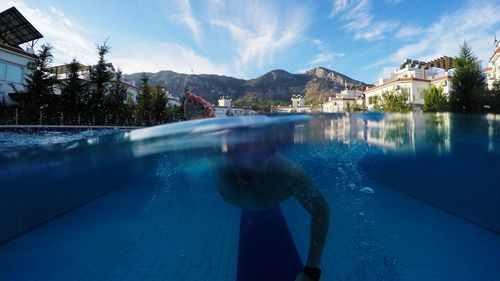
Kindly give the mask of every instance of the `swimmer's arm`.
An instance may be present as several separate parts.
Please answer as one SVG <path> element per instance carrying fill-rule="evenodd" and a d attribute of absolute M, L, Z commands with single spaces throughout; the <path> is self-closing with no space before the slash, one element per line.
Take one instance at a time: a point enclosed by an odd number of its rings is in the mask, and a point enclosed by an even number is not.
<path fill-rule="evenodd" d="M 306 211 L 311 215 L 310 236 L 311 237 L 310 242 L 309 253 L 307 259 L 306 266 L 319 268 L 322 253 L 329 227 L 329 206 L 327 202 L 316 187 L 312 183 L 305 172 L 301 171 L 295 171 L 296 177 L 296 181 L 294 185 L 294 195 L 295 197 Z"/>

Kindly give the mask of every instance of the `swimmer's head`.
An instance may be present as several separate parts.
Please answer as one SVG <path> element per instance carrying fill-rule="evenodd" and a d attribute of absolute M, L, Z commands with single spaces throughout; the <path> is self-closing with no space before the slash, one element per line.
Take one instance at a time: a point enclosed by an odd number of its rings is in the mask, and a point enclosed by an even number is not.
<path fill-rule="evenodd" d="M 183 106 L 185 118 L 188 120 L 196 119 L 211 118 L 215 117 L 214 111 L 212 105 L 200 96 L 193 94 L 186 86 L 185 91 L 185 98 Z"/>

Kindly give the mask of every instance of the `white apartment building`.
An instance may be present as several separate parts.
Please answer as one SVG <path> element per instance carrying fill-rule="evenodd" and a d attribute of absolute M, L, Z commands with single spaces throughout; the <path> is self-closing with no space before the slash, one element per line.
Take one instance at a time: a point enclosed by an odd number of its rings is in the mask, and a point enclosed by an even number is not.
<path fill-rule="evenodd" d="M 387 77 L 379 79 L 378 83 L 373 87 L 367 89 L 365 93 L 368 109 L 373 109 L 377 101 L 380 101 L 382 93 L 387 92 L 395 92 L 400 94 L 404 93 L 408 95 L 408 101 L 413 107 L 415 111 L 420 111 L 424 102 L 423 95 L 424 90 L 433 85 L 442 87 L 444 93 L 449 93 L 450 89 L 453 72 L 452 65 L 447 65 L 452 64 L 449 57 L 444 57 L 429 63 L 422 62 L 408 59 L 397 69 Z M 442 65 L 441 62 L 447 60 L 446 70 L 433 65 Z"/>
<path fill-rule="evenodd" d="M 14 6 L 0 13 L 0 103 L 7 105 L 15 105 L 16 103 L 12 98 L 12 94 L 18 93 L 22 93 L 25 89 L 24 81 L 29 73 L 35 68 L 36 57 L 33 50 L 35 44 L 37 40 L 43 37 L 24 17 Z M 19 46 L 25 44 L 25 49 Z"/>
<path fill-rule="evenodd" d="M 493 85 L 495 81 L 500 81 L 500 41 L 495 40 L 495 49 L 493 54 L 490 58 L 488 64 L 488 65 L 484 70 L 487 80 L 487 86 L 489 90 L 493 89 Z"/>

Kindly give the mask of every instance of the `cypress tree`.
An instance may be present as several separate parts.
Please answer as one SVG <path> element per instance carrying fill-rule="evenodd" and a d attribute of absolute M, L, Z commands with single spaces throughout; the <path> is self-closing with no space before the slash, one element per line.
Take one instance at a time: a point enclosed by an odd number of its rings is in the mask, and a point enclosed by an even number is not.
<path fill-rule="evenodd" d="M 104 123 L 107 112 L 104 102 L 105 97 L 107 94 L 107 90 L 106 85 L 112 80 L 114 76 L 113 72 L 108 68 L 105 57 L 109 52 L 110 48 L 107 44 L 106 40 L 103 45 L 97 46 L 97 51 L 99 58 L 97 65 L 90 67 L 90 77 L 91 87 L 90 96 L 88 104 L 92 120 L 90 121 L 93 123 L 102 124 Z"/>
<path fill-rule="evenodd" d="M 150 125 L 152 122 L 151 109 L 152 107 L 151 88 L 149 84 L 149 77 L 143 72 L 141 78 L 142 86 L 139 93 L 137 97 L 136 113 L 137 119 L 138 124 L 143 126 L 146 125 Z"/>
<path fill-rule="evenodd" d="M 69 69 L 69 74 L 66 80 L 61 82 L 62 87 L 61 92 L 61 111 L 64 115 L 65 123 L 70 124 L 80 124 L 82 118 L 84 113 L 85 101 L 86 96 L 87 92 L 87 83 L 82 79 L 80 79 L 78 72 L 81 71 L 79 62 L 74 58 L 73 61 L 68 65 Z"/>
<path fill-rule="evenodd" d="M 120 119 L 123 124 L 123 119 L 125 119 L 126 107 L 125 103 L 127 99 L 127 90 L 126 86 L 122 82 L 122 73 L 119 69 L 116 73 L 116 77 L 109 89 L 109 94 L 106 98 L 106 103 L 107 111 L 111 118 L 111 122 L 112 122 L 116 125 L 120 124 Z"/>
<path fill-rule="evenodd" d="M 454 59 L 455 71 L 452 81 L 452 85 L 450 95 L 450 110 L 453 112 L 469 113 L 474 112 L 481 112 L 485 110 L 484 105 L 484 96 L 486 84 L 486 78 L 482 71 L 482 66 L 470 47 L 466 41 L 460 48 L 459 57 Z"/>
<path fill-rule="evenodd" d="M 26 93 L 17 95 L 16 101 L 18 104 L 20 111 L 20 122 L 25 124 L 44 123 L 50 123 L 50 114 L 56 109 L 53 107 L 55 99 L 53 93 L 53 87 L 56 82 L 56 78 L 50 74 L 48 69 L 53 60 L 52 49 L 54 48 L 49 44 L 44 44 L 39 51 L 36 60 L 36 66 L 33 72 L 27 75 L 26 81 Z"/>
<path fill-rule="evenodd" d="M 152 92 L 151 107 L 151 111 L 152 117 L 154 124 L 161 124 L 166 122 L 166 116 L 167 112 L 166 109 L 167 103 L 167 99 L 166 92 L 164 88 L 158 85 L 157 86 L 153 88 Z"/>

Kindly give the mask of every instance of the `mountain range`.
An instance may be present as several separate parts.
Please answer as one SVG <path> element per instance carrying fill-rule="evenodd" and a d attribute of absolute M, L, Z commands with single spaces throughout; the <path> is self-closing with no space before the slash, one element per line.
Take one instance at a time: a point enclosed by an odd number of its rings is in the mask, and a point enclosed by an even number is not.
<path fill-rule="evenodd" d="M 153 73 L 145 73 L 149 78 L 150 85 L 160 85 L 166 87 L 171 94 L 179 97 L 183 95 L 183 90 L 186 84 L 194 93 L 202 96 L 215 105 L 220 96 L 228 96 L 232 98 L 234 106 L 252 106 L 289 105 L 292 95 L 301 95 L 305 97 L 307 104 L 318 104 L 332 96 L 346 87 L 351 88 L 358 88 L 371 86 L 369 84 L 353 79 L 345 75 L 323 67 L 318 67 L 300 74 L 294 74 L 279 69 L 271 71 L 255 79 L 245 80 L 226 76 L 206 74 L 183 74 L 166 70 Z M 142 73 L 134 73 L 123 76 L 126 81 L 134 81 L 137 86 L 141 87 L 141 80 Z"/>

